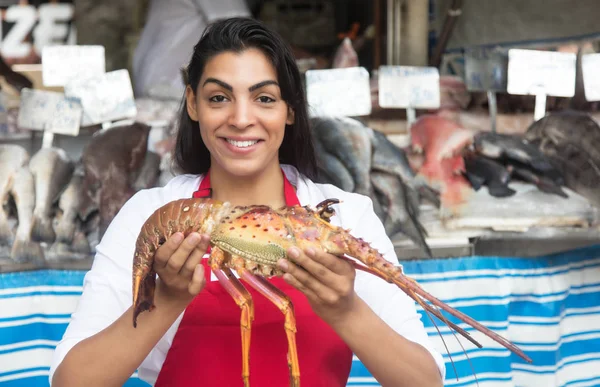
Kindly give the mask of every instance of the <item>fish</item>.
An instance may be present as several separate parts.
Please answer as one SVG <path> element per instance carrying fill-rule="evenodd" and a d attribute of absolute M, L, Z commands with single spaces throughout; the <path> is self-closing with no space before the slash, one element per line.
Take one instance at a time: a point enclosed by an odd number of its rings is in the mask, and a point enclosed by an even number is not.
<path fill-rule="evenodd" d="M 560 173 L 549 160 L 536 146 L 529 143 L 520 136 L 488 132 L 479 132 L 475 137 L 474 148 L 477 152 L 489 158 L 500 160 L 507 164 L 510 161 L 515 161 L 524 164 L 538 172 L 554 178 L 558 184 L 562 184 L 562 177 Z"/>
<path fill-rule="evenodd" d="M 26 164 L 16 172 L 12 186 L 11 193 L 14 199 L 16 205 L 18 217 L 18 224 L 15 239 L 12 246 L 11 253 L 11 259 L 18 263 L 33 263 L 42 266 L 45 262 L 45 255 L 40 243 L 32 240 L 33 217 L 35 202 L 35 184 L 33 175 Z"/>
<path fill-rule="evenodd" d="M 416 174 L 405 151 L 391 142 L 385 134 L 377 130 L 373 130 L 373 155 L 371 163 L 372 170 L 382 171 L 396 174 L 401 177 L 404 183 L 409 186 L 409 190 L 416 191 L 414 194 L 417 198 L 417 206 L 421 197 L 438 207 L 440 206 L 439 192 L 434 190 L 422 181 L 416 178 Z"/>
<path fill-rule="evenodd" d="M 508 187 L 511 175 L 505 166 L 491 159 L 486 158 L 474 153 L 469 152 L 463 156 L 466 168 L 466 176 L 477 191 L 481 186 L 486 185 L 490 194 L 495 197 L 506 197 L 514 195 L 515 191 Z"/>
<path fill-rule="evenodd" d="M 327 152 L 319 141 L 315 141 L 314 143 L 319 175 L 318 181 L 322 183 L 326 183 L 334 185 L 343 190 L 349 192 L 354 192 L 355 184 L 351 174 L 337 157 Z"/>
<path fill-rule="evenodd" d="M 60 148 L 51 147 L 47 148 L 42 148 L 33 155 L 29 163 L 29 168 L 34 178 L 35 184 L 35 204 L 33 216 L 32 239 L 39 242 L 54 243 L 56 236 L 53 226 L 53 205 L 59 198 L 61 194 L 68 184 L 75 169 L 75 164 L 69 157 L 65 151 Z"/>
<path fill-rule="evenodd" d="M 72 244 L 75 231 L 77 227 L 77 222 L 82 196 L 83 171 L 79 169 L 73 173 L 70 181 L 65 189 L 60 196 L 58 203 L 59 214 L 57 215 L 56 223 L 54 228 L 56 236 L 54 244 L 52 247 L 53 250 L 59 252 L 69 251 Z"/>
<path fill-rule="evenodd" d="M 354 119 L 346 117 L 316 117 L 311 119 L 311 125 L 315 139 L 320 143 L 325 151 L 339 159 L 344 166 L 350 173 L 355 185 L 353 192 L 368 196 L 372 196 L 373 192 L 370 181 L 370 169 L 372 154 L 372 130 L 358 121 Z"/>
<path fill-rule="evenodd" d="M 10 193 L 14 180 L 16 174 L 22 166 L 27 165 L 30 157 L 29 152 L 24 148 L 18 145 L 10 144 L 0 144 L 0 231 L 0 245 L 11 246 L 13 245 L 14 236 L 12 228 L 9 222 L 9 217 L 4 207 L 10 197 Z"/>
<path fill-rule="evenodd" d="M 548 193 L 557 195 L 565 198 L 569 197 L 561 187 L 548 177 L 536 175 L 534 172 L 526 168 L 521 167 L 513 165 L 509 165 L 508 169 L 512 175 L 516 176 L 527 182 L 532 183 L 537 186 L 540 191 Z"/>
<path fill-rule="evenodd" d="M 541 119 L 531 124 L 524 136 L 530 143 L 535 145 L 556 167 L 561 173 L 564 178 L 564 184 L 559 184 L 572 190 L 586 198 L 593 206 L 600 207 L 600 126 L 588 113 L 569 110 L 550 113 Z"/>
<path fill-rule="evenodd" d="M 418 214 L 415 210 L 414 199 L 411 200 L 409 193 L 410 189 L 399 176 L 374 169 L 371 173 L 371 180 L 374 188 L 380 198 L 381 204 L 387 216 L 383 222 L 387 234 L 391 236 L 399 232 L 401 232 L 410 239 L 426 253 L 428 257 L 432 257 L 432 252 L 426 240 L 427 232 L 418 219 Z"/>
<path fill-rule="evenodd" d="M 84 220 L 96 210 L 100 213 L 99 234 L 100 240 L 108 226 L 116 214 L 124 204 L 135 192 L 134 184 L 139 176 L 145 161 L 145 157 L 148 149 L 148 141 L 150 130 L 150 126 L 140 122 L 124 123 L 96 132 L 84 147 L 81 159 L 84 171 L 82 202 L 80 209 L 80 217 Z"/>
<path fill-rule="evenodd" d="M 161 158 L 159 154 L 148 150 L 145 157 L 144 162 L 138 176 L 133 185 L 133 189 L 136 191 L 153 187 L 157 184 L 160 172 L 160 168 Z"/>
<path fill-rule="evenodd" d="M 417 119 L 410 129 L 411 135 L 411 147 L 414 152 L 420 152 L 424 153 L 425 157 L 423 164 L 417 173 L 428 182 L 430 186 L 436 188 L 435 185 L 440 183 L 439 176 L 443 174 L 440 169 L 443 161 L 446 159 L 451 159 L 451 165 L 454 173 L 459 174 L 465 169 L 463 160 L 454 156 L 460 155 L 464 149 L 472 143 L 475 132 L 465 128 L 453 121 L 443 117 L 434 115 L 423 115 Z"/>

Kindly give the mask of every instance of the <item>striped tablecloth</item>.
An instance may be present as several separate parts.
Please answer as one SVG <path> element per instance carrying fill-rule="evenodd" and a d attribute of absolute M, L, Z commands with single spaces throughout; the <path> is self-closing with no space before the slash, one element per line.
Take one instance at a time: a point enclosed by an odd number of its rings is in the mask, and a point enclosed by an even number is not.
<path fill-rule="evenodd" d="M 440 323 L 440 329 L 455 364 L 456 373 L 446 354 L 447 370 L 445 386 L 475 386 L 474 371 L 481 387 L 527 386 L 531 387 L 600 386 L 600 245 L 565 253 L 535 258 L 479 257 L 403 262 L 406 271 L 426 289 L 448 304 L 466 313 L 517 344 L 535 361 L 530 365 L 472 329 L 461 323 L 485 348 L 477 349 L 465 339 L 460 339 L 469 357 L 470 363 L 454 336 Z M 0 274 L 0 387 L 48 386 L 47 376 L 52 349 L 61 338 L 80 294 L 84 271 L 37 271 Z M 347 386 L 379 386 L 356 357 Z M 424 322 L 437 347 L 445 354 L 444 346 L 430 320 L 424 316 Z M 147 386 L 133 375 L 126 386 Z"/>

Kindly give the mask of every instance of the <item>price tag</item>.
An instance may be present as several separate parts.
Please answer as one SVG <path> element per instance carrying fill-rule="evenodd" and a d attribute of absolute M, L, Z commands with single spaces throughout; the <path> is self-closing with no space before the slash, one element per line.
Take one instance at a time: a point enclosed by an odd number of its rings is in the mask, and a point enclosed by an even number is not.
<path fill-rule="evenodd" d="M 83 116 L 81 125 L 85 126 L 99 124 L 106 122 L 135 117 L 137 113 L 130 76 L 128 71 L 123 69 L 110 72 L 94 77 L 82 80 L 73 80 L 65 85 L 65 95 L 70 98 L 77 99 L 81 104 L 83 108 Z"/>
<path fill-rule="evenodd" d="M 307 98 L 309 106 L 309 112 L 312 117 L 321 116 L 362 116 L 371 114 L 372 105 L 368 70 L 362 67 L 353 67 L 351 68 L 346 68 L 319 70 L 310 70 L 306 71 Z"/>
<path fill-rule="evenodd" d="M 477 50 L 470 50 L 465 53 L 465 77 L 467 89 L 471 91 L 483 91 L 506 92 L 507 88 L 508 53 L 497 50 L 490 50 L 481 49 Z"/>
<path fill-rule="evenodd" d="M 576 54 L 568 53 L 517 49 L 509 49 L 508 76 L 508 85 L 507 90 L 509 94 L 526 95 L 547 95 L 561 97 L 572 97 L 575 93 L 576 59 Z"/>
<path fill-rule="evenodd" d="M 599 52 L 594 54 L 587 54 L 582 56 L 582 70 L 585 96 L 587 101 L 600 101 L 600 78 L 598 74 L 600 67 L 600 56 Z"/>
<path fill-rule="evenodd" d="M 20 127 L 32 130 L 42 130 L 52 133 L 76 136 L 79 134 L 80 125 L 82 114 L 82 106 L 76 101 L 68 99 L 61 93 L 48 91 L 37 90 L 25 88 L 21 91 L 18 124 Z"/>
<path fill-rule="evenodd" d="M 379 105 L 383 108 L 435 109 L 440 107 L 440 80 L 438 68 L 432 67 L 400 66 L 380 66 L 379 71 Z"/>
<path fill-rule="evenodd" d="M 99 76 L 105 73 L 105 50 L 103 46 L 62 45 L 46 46 L 42 49 L 42 74 L 44 86 L 48 87 L 65 86 L 70 80 L 83 79 Z"/>

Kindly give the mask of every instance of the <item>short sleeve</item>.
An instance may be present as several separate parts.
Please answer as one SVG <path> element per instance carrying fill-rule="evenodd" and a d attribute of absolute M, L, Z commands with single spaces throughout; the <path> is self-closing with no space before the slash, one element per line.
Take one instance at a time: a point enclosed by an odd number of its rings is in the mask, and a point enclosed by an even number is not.
<path fill-rule="evenodd" d="M 355 285 L 357 294 L 366 302 L 377 315 L 398 333 L 407 339 L 420 344 L 431 353 L 440 371 L 441 377 L 445 377 L 445 364 L 442 356 L 433 346 L 421 320 L 421 315 L 417 312 L 415 301 L 395 285 L 389 283 L 374 275 L 358 270 Z M 348 225 L 344 224 L 345 228 L 349 227 L 353 236 L 362 238 L 379 251 L 386 259 L 394 264 L 399 265 L 393 244 L 388 236 L 382 223 L 375 213 L 371 199 L 365 196 L 360 196 L 361 200 L 356 199 L 356 204 L 353 203 L 351 211 L 356 215 L 351 216 L 345 214 Z"/>
<path fill-rule="evenodd" d="M 132 270 L 132 262 L 136 239 L 144 219 L 142 213 L 136 204 L 142 200 L 140 191 L 126 203 L 112 221 L 97 247 L 92 267 L 84 277 L 82 294 L 61 341 L 57 345 L 52 358 L 49 379 L 51 385 L 54 373 L 69 351 L 79 342 L 101 331 L 115 321 L 130 307 L 132 298 L 131 280 Z"/>

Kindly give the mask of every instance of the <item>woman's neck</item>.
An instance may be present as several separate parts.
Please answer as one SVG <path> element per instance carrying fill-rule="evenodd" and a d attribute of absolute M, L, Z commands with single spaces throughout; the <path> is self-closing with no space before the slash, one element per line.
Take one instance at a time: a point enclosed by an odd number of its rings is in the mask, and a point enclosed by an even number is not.
<path fill-rule="evenodd" d="M 228 201 L 235 205 L 255 205 L 259 204 L 268 205 L 277 208 L 285 205 L 284 184 L 283 174 L 279 165 L 274 163 L 273 167 L 269 167 L 258 174 L 241 178 L 231 174 L 216 165 L 211 167 L 210 174 L 212 192 L 212 197 L 217 200 L 224 201 Z"/>

